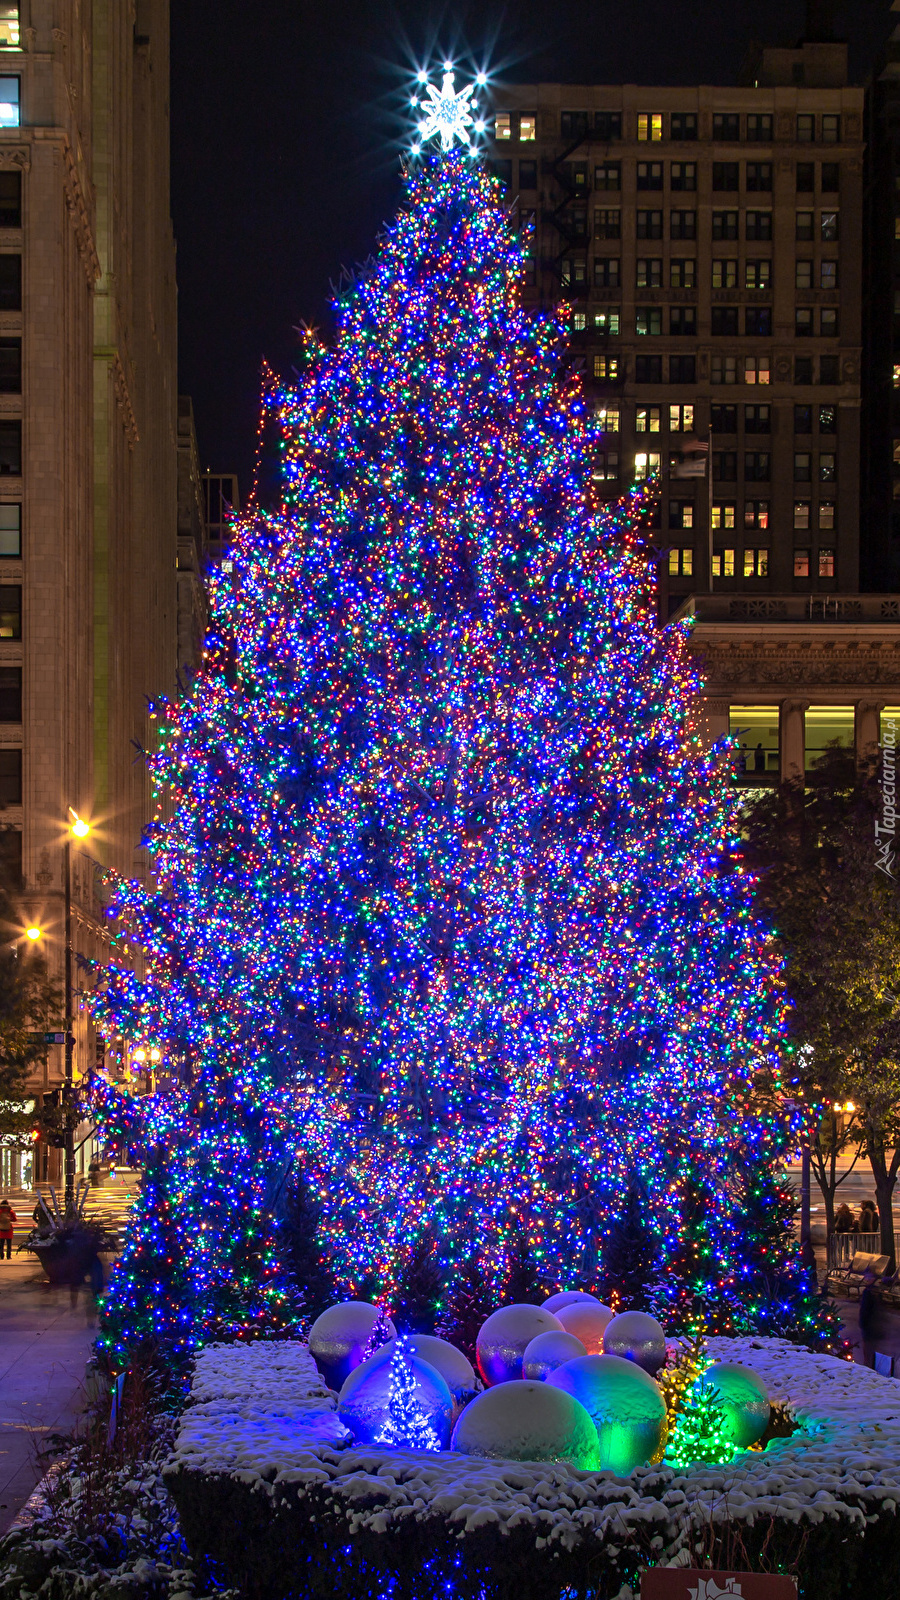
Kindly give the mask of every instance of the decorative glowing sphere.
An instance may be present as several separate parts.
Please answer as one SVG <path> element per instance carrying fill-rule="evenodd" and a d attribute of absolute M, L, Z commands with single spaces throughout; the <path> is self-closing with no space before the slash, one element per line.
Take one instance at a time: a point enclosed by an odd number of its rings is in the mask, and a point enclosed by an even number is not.
<path fill-rule="evenodd" d="M 613 1319 L 614 1313 L 612 1309 L 601 1302 L 578 1301 L 570 1304 L 557 1313 L 558 1321 L 565 1330 L 581 1340 L 588 1354 L 601 1354 L 603 1349 L 603 1336 L 607 1325 Z"/>
<path fill-rule="evenodd" d="M 436 1336 L 414 1333 L 409 1336 L 409 1343 L 416 1356 L 427 1363 L 439 1373 L 447 1385 L 457 1405 L 463 1404 L 477 1391 L 477 1378 L 473 1367 L 464 1354 L 447 1341 Z"/>
<path fill-rule="evenodd" d="M 561 1461 L 583 1470 L 596 1470 L 599 1463 L 597 1431 L 583 1404 L 569 1394 L 541 1382 L 511 1380 L 479 1394 L 462 1412 L 454 1428 L 450 1448 L 470 1456 L 515 1461 Z"/>
<path fill-rule="evenodd" d="M 615 1316 L 607 1325 L 603 1337 L 603 1349 L 605 1353 L 621 1357 L 634 1363 L 652 1376 L 656 1375 L 665 1364 L 666 1356 L 665 1332 L 658 1321 L 648 1314 L 636 1311 L 628 1311 Z"/>
<path fill-rule="evenodd" d="M 570 1305 L 582 1302 L 601 1304 L 597 1296 L 585 1291 L 571 1290 L 555 1293 L 543 1302 L 542 1309 L 558 1316 L 560 1310 Z"/>
<path fill-rule="evenodd" d="M 579 1401 L 592 1418 L 598 1434 L 600 1467 L 623 1476 L 656 1456 L 663 1442 L 666 1428 L 666 1405 L 658 1384 L 638 1366 L 617 1356 L 589 1354 L 566 1363 L 550 1374 L 545 1387 L 558 1387 Z"/>
<path fill-rule="evenodd" d="M 489 1316 L 479 1331 L 476 1343 L 476 1359 L 479 1373 L 487 1386 L 522 1378 L 522 1360 L 526 1346 L 539 1334 L 553 1330 L 559 1331 L 561 1325 L 553 1315 L 536 1306 L 525 1303 L 518 1303 L 501 1308 Z"/>
<path fill-rule="evenodd" d="M 524 1351 L 522 1363 L 523 1378 L 537 1381 L 544 1381 L 549 1373 L 569 1360 L 586 1353 L 583 1343 L 573 1335 L 562 1331 L 551 1330 L 532 1339 Z"/>
<path fill-rule="evenodd" d="M 351 1370 L 359 1366 L 379 1312 L 377 1307 L 364 1302 L 352 1301 L 334 1305 L 321 1314 L 313 1324 L 309 1338 L 309 1349 L 328 1385 L 334 1389 L 340 1389 Z M 392 1337 L 396 1337 L 396 1329 L 390 1321 L 387 1328 Z"/>
<path fill-rule="evenodd" d="M 374 1444 L 388 1416 L 391 1384 L 391 1361 L 396 1346 L 393 1340 L 352 1370 L 341 1387 L 338 1403 L 338 1416 L 359 1443 Z M 432 1365 L 415 1355 L 411 1362 L 413 1378 L 413 1396 L 435 1432 L 440 1449 L 446 1449 L 450 1438 L 453 1398 L 447 1384 L 441 1375 Z"/>
<path fill-rule="evenodd" d="M 713 1363 L 698 1381 L 714 1387 L 722 1398 L 725 1414 L 723 1425 L 728 1436 L 740 1448 L 746 1448 L 758 1441 L 767 1428 L 770 1417 L 770 1403 L 767 1390 L 763 1382 L 753 1370 L 737 1363 Z"/>

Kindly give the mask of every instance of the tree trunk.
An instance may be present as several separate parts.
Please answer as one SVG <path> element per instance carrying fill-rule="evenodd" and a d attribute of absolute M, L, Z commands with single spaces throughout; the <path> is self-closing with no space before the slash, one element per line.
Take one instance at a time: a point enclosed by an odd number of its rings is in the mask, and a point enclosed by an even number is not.
<path fill-rule="evenodd" d="M 889 1270 L 894 1272 L 896 1265 L 895 1244 L 893 1224 L 893 1194 L 896 1186 L 900 1151 L 893 1152 L 889 1162 L 883 1141 L 868 1139 L 866 1150 L 874 1180 L 879 1217 L 881 1253 L 889 1256 Z"/>

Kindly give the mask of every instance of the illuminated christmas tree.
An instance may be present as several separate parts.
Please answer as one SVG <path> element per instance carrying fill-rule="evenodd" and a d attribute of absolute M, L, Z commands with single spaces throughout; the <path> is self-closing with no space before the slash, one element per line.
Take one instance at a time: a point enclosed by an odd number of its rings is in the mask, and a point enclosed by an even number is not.
<path fill-rule="evenodd" d="M 436 1451 L 440 1450 L 440 1441 L 424 1409 L 416 1395 L 412 1347 L 408 1336 L 401 1334 L 398 1338 L 391 1358 L 388 1415 L 376 1438 L 375 1443 L 388 1446 Z"/>
<path fill-rule="evenodd" d="M 154 772 L 160 807 L 149 834 L 157 887 L 120 887 L 122 926 L 146 953 L 144 980 L 112 970 L 97 1008 L 119 1032 L 160 1043 L 168 1070 L 145 1112 L 144 1160 L 173 1175 L 181 1270 L 195 1287 L 177 1309 L 186 1341 L 282 1316 L 273 1222 L 292 1160 L 321 1215 L 317 1243 L 346 1293 L 374 1283 L 390 1302 L 430 1239 L 447 1286 L 464 1263 L 502 1291 L 527 1257 L 541 1281 L 593 1280 L 630 1185 L 639 1184 L 672 1312 L 685 1311 L 702 1290 L 712 1327 L 733 1320 L 747 1263 L 728 1179 L 736 1148 L 778 1160 L 787 1130 L 754 1110 L 757 1083 L 778 1099 L 781 1003 L 774 954 L 752 916 L 729 778 L 689 725 L 697 683 L 682 624 L 660 630 L 643 533 L 649 499 L 635 491 L 610 511 L 600 503 L 591 468 L 601 435 L 568 360 L 566 316 L 534 315 L 520 306 L 522 250 L 497 183 L 464 149 L 424 157 L 408 181 L 403 211 L 340 304 L 333 347 L 308 339 L 298 385 L 268 390 L 268 421 L 282 436 L 283 502 L 240 521 L 228 559 L 210 580 L 211 623 L 204 666 L 179 704 L 165 708 Z M 112 1288 L 109 1327 L 172 1316 L 132 1252 Z M 703 1214 L 704 1250 L 692 1255 L 686 1187 Z M 797 1295 L 807 1292 L 787 1241 L 780 1266 Z M 810 1299 L 800 1318 L 809 1333 L 817 1315 Z M 695 1284 L 673 1269 L 689 1256 Z"/>

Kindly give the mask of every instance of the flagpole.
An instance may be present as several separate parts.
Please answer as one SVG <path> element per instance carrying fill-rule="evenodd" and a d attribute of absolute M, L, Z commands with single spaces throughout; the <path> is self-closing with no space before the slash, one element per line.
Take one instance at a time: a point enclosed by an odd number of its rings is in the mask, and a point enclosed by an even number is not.
<path fill-rule="evenodd" d="M 708 488 L 707 503 L 708 525 L 708 572 L 709 590 L 710 596 L 713 592 L 713 488 L 712 465 L 712 424 L 710 423 L 708 431 L 707 472 L 707 482 Z"/>

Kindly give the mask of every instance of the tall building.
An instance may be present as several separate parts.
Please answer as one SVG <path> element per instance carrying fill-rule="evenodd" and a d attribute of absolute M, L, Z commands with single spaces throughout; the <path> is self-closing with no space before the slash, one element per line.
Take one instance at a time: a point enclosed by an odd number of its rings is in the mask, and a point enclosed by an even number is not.
<path fill-rule="evenodd" d="M 177 439 L 175 256 L 169 207 L 168 0 L 24 0 L 0 6 L 0 711 L 0 794 L 5 847 L 23 875 L 24 911 L 41 933 L 52 971 L 62 980 L 67 874 L 75 955 L 104 957 L 109 931 L 100 918 L 99 865 L 141 877 L 148 867 L 139 845 L 149 811 L 147 773 L 138 753 L 152 742 L 151 701 L 174 686 L 176 655 Z M 97 1046 L 85 1014 L 79 1009 L 75 1030 L 75 1073 L 93 1064 Z M 64 1077 L 64 1048 L 54 1047 L 39 1089 L 52 1090 Z M 69 807 L 92 824 L 89 838 L 66 845 Z"/>
<path fill-rule="evenodd" d="M 864 258 L 866 286 L 863 321 L 862 512 L 867 535 L 863 552 L 863 583 L 869 588 L 900 588 L 900 0 L 893 0 L 891 32 L 884 59 L 877 64 L 867 93 Z"/>
<path fill-rule="evenodd" d="M 763 49 L 740 87 L 519 84 L 495 95 L 492 156 L 517 208 L 526 260 L 526 296 L 535 304 L 571 303 L 574 347 L 590 400 L 605 426 L 593 473 L 600 495 L 614 500 L 635 480 L 658 472 L 661 491 L 657 529 L 661 614 L 694 616 L 692 644 L 707 677 L 701 717 L 710 738 L 732 730 L 745 746 L 745 781 L 760 785 L 803 772 L 831 739 L 868 749 L 877 741 L 881 711 L 900 705 L 900 605 L 896 596 L 860 597 L 860 437 L 863 252 L 864 90 L 848 84 L 846 46 L 833 40 L 820 6 L 809 6 L 806 35 L 794 49 Z"/>

